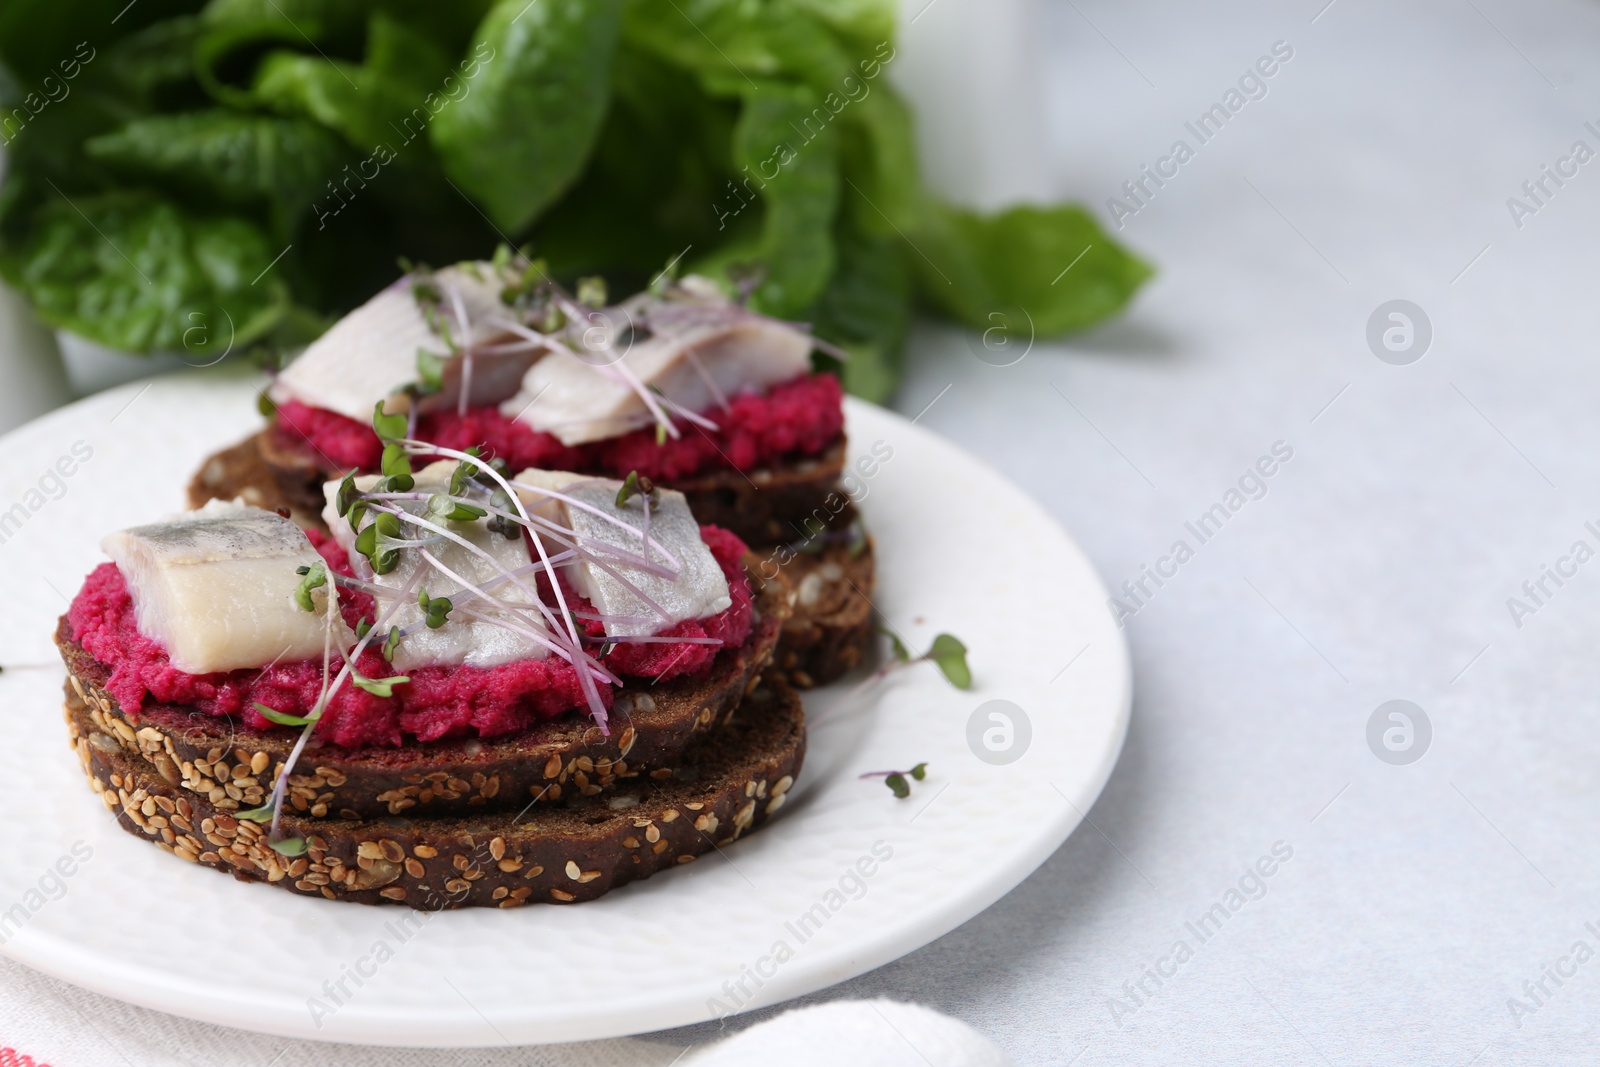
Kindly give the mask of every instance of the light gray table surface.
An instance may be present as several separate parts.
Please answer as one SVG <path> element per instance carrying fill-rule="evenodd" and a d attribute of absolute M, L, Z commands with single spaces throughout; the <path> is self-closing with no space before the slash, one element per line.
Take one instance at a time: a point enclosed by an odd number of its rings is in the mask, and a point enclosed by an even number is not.
<path fill-rule="evenodd" d="M 1599 816 L 1600 562 L 1561 562 L 1580 540 L 1600 552 L 1600 439 L 1595 240 L 1600 222 L 1600 159 L 1582 165 L 1530 215 L 1506 203 L 1583 142 L 1600 153 L 1599 4 L 1473 0 L 1194 4 L 1081 1 L 1050 5 L 1046 48 L 1060 187 L 1111 219 L 1105 201 L 1184 138 L 1196 151 L 1118 233 L 1161 270 L 1124 319 L 1066 344 L 1040 344 L 1009 368 L 980 363 L 959 334 L 926 331 L 897 407 L 947 435 L 1033 491 L 1080 541 L 1113 588 L 1187 541 L 1195 555 L 1126 622 L 1136 674 L 1133 725 L 1119 766 L 1089 820 L 1044 867 L 989 911 L 924 950 L 821 996 L 885 993 L 919 999 L 987 1030 L 1021 1063 L 1593 1063 L 1600 1015 L 1600 964 L 1569 959 L 1576 941 L 1600 953 L 1600 879 L 1593 834 Z M 1367 319 L 1390 299 L 1412 300 L 1433 324 L 1432 346 L 1409 366 L 1381 362 L 1366 343 Z M 1369 749 L 1366 723 L 1381 703 L 1411 700 L 1433 727 L 1424 756 L 1391 766 Z M 1294 54 L 1206 145 L 1186 129 L 1281 40 Z M 1294 456 L 1204 545 L 1187 528 L 1281 440 Z M 1294 855 L 1203 944 L 1188 928 L 1280 840 Z M 1578 572 L 1533 602 L 1521 588 L 1548 567 Z M 1165 957 L 1166 978 L 1124 990 Z M 1169 953 L 1181 939 L 1194 953 L 1181 967 Z"/>
<path fill-rule="evenodd" d="M 924 326 L 897 407 L 989 461 L 1043 500 L 1116 588 L 1187 541 L 1194 554 L 1126 620 L 1136 676 L 1133 725 L 1119 765 L 1089 820 L 1041 869 L 993 908 L 919 952 L 808 1000 L 883 994 L 927 1003 L 989 1032 L 1020 1064 L 1593 1063 L 1600 1013 L 1600 863 L 1591 844 L 1597 820 L 1600 560 L 1577 566 L 1574 544 L 1600 549 L 1600 446 L 1595 239 L 1600 218 L 1600 158 L 1533 203 L 1521 189 L 1584 143 L 1600 153 L 1599 3 L 1486 0 L 1185 3 L 1050 3 L 1043 31 L 1058 192 L 1086 201 L 1109 225 L 1107 200 L 1184 138 L 1196 151 L 1118 232 L 1160 270 L 1123 319 L 1064 344 L 1039 342 L 1011 367 L 978 359 L 970 335 Z M 1368 317 L 1393 298 L 1415 302 L 1433 327 L 1429 350 L 1408 366 L 1381 362 L 1366 340 Z M 1186 129 L 1279 41 L 1294 52 L 1207 144 Z M 1368 718 L 1396 698 L 1420 707 L 1433 736 L 1413 733 L 1410 764 L 1385 763 L 1368 743 Z M 1188 529 L 1278 444 L 1293 455 L 1204 543 Z M 1556 566 L 1576 573 L 1531 598 L 1522 588 Z M 1267 879 L 1246 874 L 1276 847 L 1284 859 Z M 711 1036 L 701 1027 L 658 1036 L 679 1044 Z M 1190 928 L 1219 904 L 1203 938 Z M 1513 218 L 1511 196 L 1539 209 Z"/>

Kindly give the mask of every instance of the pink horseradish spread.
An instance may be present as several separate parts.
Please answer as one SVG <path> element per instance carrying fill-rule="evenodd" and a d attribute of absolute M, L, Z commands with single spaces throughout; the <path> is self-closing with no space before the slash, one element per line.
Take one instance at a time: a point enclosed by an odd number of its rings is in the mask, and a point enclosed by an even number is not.
<path fill-rule="evenodd" d="M 842 390 L 836 377 L 826 373 L 801 376 L 763 393 L 731 397 L 728 407 L 705 413 L 719 428 L 710 432 L 681 419 L 674 420 L 681 436 L 658 445 L 653 426 L 614 438 L 574 447 L 490 407 L 471 408 L 464 414 L 441 412 L 419 418 L 417 437 L 445 448 L 485 447 L 485 453 L 505 460 L 513 470 L 532 467 L 625 477 L 631 471 L 666 482 L 729 467 L 744 471 L 770 465 L 789 455 L 817 455 L 831 445 L 843 429 Z M 382 446 L 370 425 L 290 399 L 279 406 L 274 431 L 285 443 L 309 445 L 341 469 L 374 470 L 379 464 Z"/>
<path fill-rule="evenodd" d="M 391 698 L 380 698 L 347 683 L 337 691 L 316 728 L 320 740 L 345 747 L 398 746 L 410 739 L 425 741 L 467 736 L 493 737 L 512 734 L 585 705 L 576 670 L 555 655 L 488 668 L 456 666 L 413 669 Z M 73 638 L 112 674 L 105 687 L 126 714 L 135 717 L 147 701 L 192 707 L 209 716 L 237 716 L 255 730 L 275 727 L 252 707 L 255 702 L 292 714 L 304 714 L 314 706 L 321 692 L 324 668 L 320 660 L 276 664 L 265 668 L 199 675 L 175 669 L 162 645 L 138 632 L 132 597 L 116 564 L 103 563 L 91 573 L 66 614 Z M 665 636 L 720 639 L 722 645 L 666 643 L 619 644 L 602 661 L 613 673 L 665 680 L 706 671 L 722 647 L 741 646 L 753 628 L 752 595 L 741 562 L 747 548 L 738 537 L 715 526 L 702 526 L 702 537 L 728 578 L 732 606 L 712 617 L 681 622 L 663 632 Z M 327 535 L 313 530 L 307 535 L 333 571 L 351 576 L 347 554 Z M 363 593 L 340 590 L 340 608 L 348 625 L 373 616 L 373 600 Z M 367 678 L 382 678 L 395 673 L 379 652 L 369 646 L 356 665 Z M 565 589 L 569 604 L 582 613 L 591 610 L 586 601 Z M 614 692 L 602 683 L 601 700 L 609 708 Z M 591 635 L 601 636 L 600 623 L 591 622 Z"/>

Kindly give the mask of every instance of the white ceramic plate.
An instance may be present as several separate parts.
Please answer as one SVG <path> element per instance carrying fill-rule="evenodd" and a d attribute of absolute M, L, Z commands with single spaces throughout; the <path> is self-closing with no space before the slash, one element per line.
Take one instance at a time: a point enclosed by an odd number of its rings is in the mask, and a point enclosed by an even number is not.
<path fill-rule="evenodd" d="M 1126 646 L 1105 607 L 1106 591 L 1080 550 L 1040 508 L 990 468 L 890 412 L 852 401 L 847 409 L 853 456 L 889 455 L 861 485 L 860 506 L 880 546 L 878 609 L 917 650 L 947 629 L 969 644 L 974 689 L 956 691 L 927 663 L 891 677 L 814 726 L 800 793 L 772 825 L 724 851 L 580 906 L 438 912 L 404 942 L 393 925 L 406 911 L 331 903 L 236 880 L 182 862 L 119 830 L 85 784 L 60 722 L 62 673 L 49 640 L 57 616 L 95 563 L 103 533 L 181 508 L 185 483 L 203 455 L 254 430 L 256 381 L 176 378 L 125 387 L 67 407 L 0 439 L 0 715 L 0 952 L 86 989 L 174 1014 L 277 1035 L 388 1045 L 459 1047 L 540 1043 L 627 1035 L 702 1021 L 727 1010 L 775 1003 L 850 978 L 920 947 L 988 907 L 1046 859 L 1077 825 L 1109 776 L 1127 729 L 1131 684 Z M 969 744 L 969 719 L 991 699 L 1023 708 L 1029 730 L 1014 713 L 1012 764 L 989 764 Z M 860 774 L 924 762 L 930 774 L 905 801 Z M 369 974 L 344 1002 L 336 1006 L 323 987 L 355 970 Z M 815 720 L 849 687 L 807 697 Z M 1003 724 L 983 720 L 995 745 L 1005 741 Z"/>

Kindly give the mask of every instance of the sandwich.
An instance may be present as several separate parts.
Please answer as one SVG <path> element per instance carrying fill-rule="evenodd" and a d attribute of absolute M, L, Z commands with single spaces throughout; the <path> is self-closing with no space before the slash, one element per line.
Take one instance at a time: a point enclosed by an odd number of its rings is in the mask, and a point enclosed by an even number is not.
<path fill-rule="evenodd" d="M 798 686 L 822 684 L 860 663 L 871 637 L 872 543 L 839 483 L 846 456 L 841 387 L 833 373 L 812 370 L 813 350 L 834 351 L 802 327 L 754 313 L 703 277 L 658 278 L 651 288 L 611 305 L 599 280 L 584 279 L 573 296 L 546 277 L 540 264 L 502 253 L 493 261 L 466 262 L 437 270 L 415 268 L 338 322 L 276 377 L 262 399 L 268 427 L 206 461 L 190 483 L 191 504 L 239 497 L 267 508 L 286 507 L 299 522 L 320 524 L 323 486 L 349 472 L 379 473 L 384 446 L 367 421 L 375 406 L 406 418 L 412 435 L 458 451 L 471 448 L 516 470 L 538 467 L 622 480 L 629 475 L 682 494 L 697 520 L 731 531 L 757 550 L 783 549 L 790 585 L 832 585 L 820 608 L 798 603 L 780 660 Z"/>
<path fill-rule="evenodd" d="M 642 481 L 530 467 L 513 473 L 501 461 L 410 436 L 408 418 L 375 411 L 372 425 L 384 444 L 377 474 L 343 476 L 322 486 L 321 528 L 304 529 L 276 511 L 224 501 L 106 537 L 106 554 L 59 621 L 56 639 L 67 667 L 68 732 L 92 785 L 128 830 L 189 861 L 331 899 L 436 907 L 582 901 L 737 838 L 778 810 L 804 759 L 803 711 L 782 677 L 764 678 L 793 598 L 785 580 L 750 581 L 757 558 L 734 533 L 696 521 L 683 494 Z"/>

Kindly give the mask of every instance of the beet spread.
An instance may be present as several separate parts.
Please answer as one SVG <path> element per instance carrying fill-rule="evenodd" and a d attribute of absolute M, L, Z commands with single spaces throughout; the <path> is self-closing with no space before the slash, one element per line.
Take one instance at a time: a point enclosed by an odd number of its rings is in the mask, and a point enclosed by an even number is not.
<path fill-rule="evenodd" d="M 585 705 L 577 673 L 565 660 L 553 656 L 492 667 L 429 667 L 410 670 L 410 682 L 396 687 L 392 698 L 379 698 L 347 683 L 335 694 L 318 725 L 318 738 L 344 747 L 399 746 L 409 738 L 424 741 L 463 736 L 494 737 L 513 733 Z M 324 671 L 320 660 L 278 664 L 265 668 L 193 676 L 172 666 L 162 645 L 138 632 L 132 598 L 116 564 L 103 563 L 92 572 L 66 613 L 73 638 L 112 673 L 105 687 L 128 716 L 135 717 L 146 701 L 189 706 L 212 716 L 238 715 L 252 729 L 271 729 L 274 725 L 254 710 L 253 702 L 297 715 L 311 710 L 320 695 Z M 753 627 L 752 594 L 740 561 L 747 548 L 736 536 L 717 527 L 704 526 L 701 535 L 728 578 L 732 606 L 709 619 L 683 621 L 663 633 L 669 637 L 716 637 L 726 646 L 742 645 Z M 709 667 L 722 645 L 646 643 L 617 645 L 603 661 L 614 673 L 664 679 L 700 673 Z M 308 535 L 333 571 L 351 575 L 347 554 L 326 535 L 315 531 Z M 364 594 L 347 590 L 340 593 L 340 607 L 349 626 L 372 614 L 373 600 Z M 356 664 L 363 676 L 380 679 L 394 673 L 381 654 L 369 647 Z M 569 603 L 582 612 L 591 608 L 568 589 Z M 614 692 L 602 683 L 601 698 L 608 708 Z M 594 637 L 602 632 L 597 621 L 589 625 Z"/>
<path fill-rule="evenodd" d="M 816 455 L 829 447 L 843 429 L 842 394 L 838 380 L 830 374 L 809 374 L 783 384 L 765 394 L 731 397 L 728 407 L 705 413 L 719 428 L 710 432 L 681 419 L 674 421 L 682 436 L 658 445 L 653 427 L 574 448 L 490 407 L 470 408 L 464 415 L 445 411 L 419 418 L 418 437 L 447 448 L 486 447 L 486 453 L 503 459 L 515 470 L 536 467 L 625 477 L 631 471 L 666 482 L 728 467 L 745 471 L 772 464 L 789 455 Z M 341 469 L 374 470 L 379 464 L 382 447 L 370 425 L 292 400 L 280 405 L 274 431 L 288 444 L 302 443 L 318 451 Z"/>

